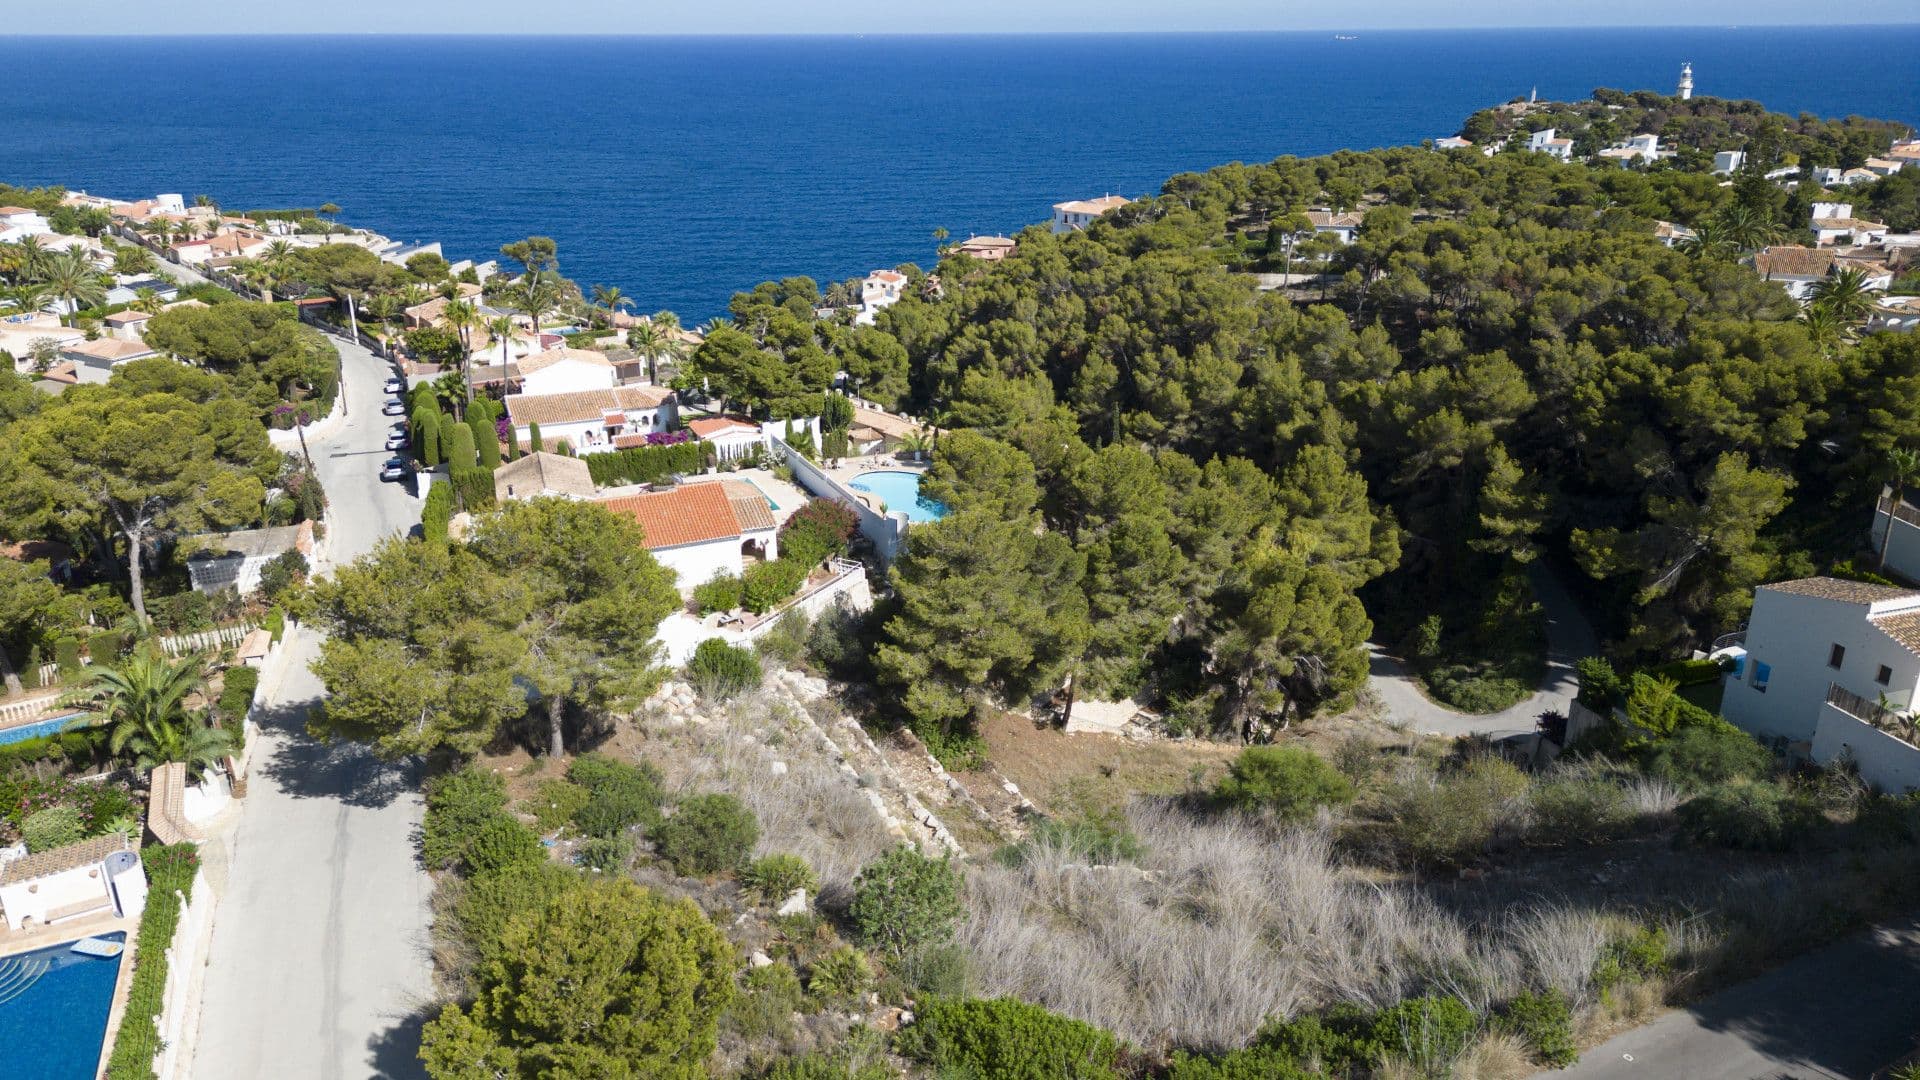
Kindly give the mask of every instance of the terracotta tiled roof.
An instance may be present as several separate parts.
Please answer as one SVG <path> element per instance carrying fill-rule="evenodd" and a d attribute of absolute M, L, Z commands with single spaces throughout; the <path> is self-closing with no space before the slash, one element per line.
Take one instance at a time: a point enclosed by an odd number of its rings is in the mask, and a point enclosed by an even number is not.
<path fill-rule="evenodd" d="M 62 346 L 62 352 L 105 361 L 110 363 L 153 355 L 155 350 L 143 343 L 114 338 L 102 338 L 92 341 L 84 341 Z"/>
<path fill-rule="evenodd" d="M 1097 199 L 1069 201 L 1054 205 L 1053 210 L 1065 213 L 1099 215 L 1128 204 L 1131 200 L 1121 196 L 1108 195 Z"/>
<path fill-rule="evenodd" d="M 615 387 L 614 388 L 541 395 L 513 394 L 504 399 L 513 424 L 523 427 L 532 423 L 548 424 L 602 420 L 606 413 L 623 409 L 646 410 L 657 408 L 671 398 L 673 392 L 665 387 Z"/>
<path fill-rule="evenodd" d="M 563 347 L 549 350 L 525 357 L 518 361 L 518 369 L 523 374 L 534 372 L 563 361 L 572 360 L 600 366 L 611 367 L 611 362 L 605 354 L 595 351 Z"/>
<path fill-rule="evenodd" d="M 1911 652 L 1920 655 L 1920 613 L 1911 611 L 1871 618 L 1870 622 Z"/>
<path fill-rule="evenodd" d="M 494 473 L 496 498 L 502 500 L 512 497 L 526 498 L 544 494 L 560 495 L 591 499 L 596 492 L 587 463 L 581 459 L 545 452 L 530 454 L 501 466 Z"/>
<path fill-rule="evenodd" d="M 871 272 L 868 276 L 868 280 L 875 280 L 890 283 L 904 281 L 906 276 L 896 271 L 883 269 Z"/>
<path fill-rule="evenodd" d="M 1007 237 L 994 235 L 988 236 L 972 237 L 955 245 L 959 251 L 981 250 L 1009 250 L 1015 248 L 1018 244 L 1012 239 Z"/>
<path fill-rule="evenodd" d="M 726 493 L 738 525 L 744 531 L 767 530 L 776 528 L 777 524 L 766 496 L 756 487 L 750 483 L 742 481 L 721 481 L 720 485 Z"/>
<path fill-rule="evenodd" d="M 669 491 L 628 496 L 603 501 L 609 510 L 629 516 L 639 523 L 646 537 L 645 542 L 649 549 L 658 549 L 739 537 L 743 531 L 726 491 L 718 483 L 697 483 L 678 486 Z"/>
<path fill-rule="evenodd" d="M 144 311 L 127 310 L 107 315 L 104 320 L 108 325 L 122 326 L 137 322 L 145 321 L 152 318 L 152 314 Z"/>
<path fill-rule="evenodd" d="M 28 208 L 13 206 L 0 206 L 0 216 L 12 216 L 26 214 L 32 214 L 36 212 Z"/>
<path fill-rule="evenodd" d="M 691 420 L 685 426 L 699 439 L 708 439 L 720 434 L 735 431 L 757 434 L 759 430 L 758 426 L 748 422 L 724 417 Z"/>
<path fill-rule="evenodd" d="M 1760 589 L 1863 605 L 1883 601 L 1920 596 L 1920 591 L 1829 577 L 1811 577 L 1762 585 Z"/>
<path fill-rule="evenodd" d="M 1887 230 L 1886 224 L 1855 218 L 1821 218 L 1813 221 L 1811 227 L 1816 231 L 1824 231 L 1841 230 L 1845 231 L 1864 230 Z"/>
<path fill-rule="evenodd" d="M 1835 254 L 1829 249 L 1817 249 L 1798 246 L 1786 245 L 1765 248 L 1754 255 L 1754 268 L 1764 277 L 1784 276 L 1795 277 L 1824 277 L 1830 272 Z"/>
<path fill-rule="evenodd" d="M 102 836 L 9 861 L 0 867 L 0 885 L 16 884 L 99 863 L 109 855 L 126 848 L 126 839 L 117 833 Z"/>
<path fill-rule="evenodd" d="M 1315 228 L 1356 228 L 1363 224 L 1364 212 L 1351 211 L 1338 214 L 1323 210 L 1311 210 L 1306 212 L 1306 217 Z"/>

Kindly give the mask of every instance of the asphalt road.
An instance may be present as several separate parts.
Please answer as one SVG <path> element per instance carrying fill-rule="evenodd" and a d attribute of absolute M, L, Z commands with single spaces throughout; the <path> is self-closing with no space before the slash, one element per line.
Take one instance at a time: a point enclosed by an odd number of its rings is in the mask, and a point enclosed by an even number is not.
<path fill-rule="evenodd" d="M 289 640 L 289 662 L 277 685 L 263 687 L 263 731 L 232 847 L 227 887 L 217 913 L 192 1074 L 206 1080 L 263 1077 L 285 1080 L 423 1076 L 416 1058 L 419 1023 L 432 991 L 428 933 L 430 882 L 416 863 L 413 844 L 421 813 L 416 771 L 382 763 L 358 745 L 323 746 L 303 733 L 307 709 L 325 693 L 307 666 L 320 644 L 312 631 L 298 630 Z M 330 560 L 343 563 L 419 522 L 418 502 L 401 486 L 377 478 L 390 419 L 380 414 L 386 365 L 362 348 L 336 340 L 344 356 L 347 420 L 328 439 L 309 439 L 309 448 L 330 500 Z"/>
<path fill-rule="evenodd" d="M 1541 1075 L 1572 1080 L 1650 1080 L 1685 1077 L 1689 1080 L 1865 1080 L 1920 1042 L 1920 919 L 1909 918 L 1882 926 L 1804 955 L 1768 973 L 1622 1035 L 1586 1053 L 1574 1068 Z"/>

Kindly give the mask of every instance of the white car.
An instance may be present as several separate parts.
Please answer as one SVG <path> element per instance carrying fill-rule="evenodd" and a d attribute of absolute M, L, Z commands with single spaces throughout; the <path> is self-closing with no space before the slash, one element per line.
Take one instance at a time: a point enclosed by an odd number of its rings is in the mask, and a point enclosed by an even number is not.
<path fill-rule="evenodd" d="M 404 394 L 407 388 L 403 380 L 397 377 L 391 377 L 384 383 L 384 392 L 394 395 L 399 395 Z"/>
<path fill-rule="evenodd" d="M 388 401 L 383 407 L 383 414 L 390 416 L 400 416 L 405 414 L 407 406 L 404 402 L 396 398 Z"/>
<path fill-rule="evenodd" d="M 401 457 L 395 457 L 388 460 L 383 466 L 380 472 L 380 480 L 385 481 L 396 481 L 404 479 L 409 471 L 409 465 L 406 459 Z"/>
<path fill-rule="evenodd" d="M 384 446 L 390 451 L 397 451 L 406 450 L 409 446 L 409 436 L 403 431 L 394 431 L 388 437 Z"/>

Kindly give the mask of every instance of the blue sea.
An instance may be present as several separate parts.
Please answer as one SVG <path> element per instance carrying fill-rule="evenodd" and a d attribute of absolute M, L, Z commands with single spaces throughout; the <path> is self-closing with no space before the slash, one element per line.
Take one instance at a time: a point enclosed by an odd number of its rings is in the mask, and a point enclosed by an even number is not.
<path fill-rule="evenodd" d="M 1682 61 L 1693 63 L 1699 94 L 1759 100 L 1778 111 L 1920 120 L 1920 27 L 1402 32 L 1167 35 L 726 38 L 392 37 L 11 38 L 0 71 L 0 180 L 64 185 L 121 197 L 208 193 L 228 209 L 339 204 L 344 219 L 406 241 L 441 240 L 450 258 L 492 256 L 501 244 L 534 233 L 557 238 L 563 272 L 584 283 L 618 284 L 645 311 L 670 307 L 692 323 L 722 311 L 729 295 L 765 279 L 803 273 L 825 282 L 908 261 L 931 264 L 936 226 L 956 234 L 1007 232 L 1047 218 L 1056 200 L 1154 191 L 1170 174 L 1226 163 L 1406 143 L 1452 133 L 1470 111 L 1538 89 L 1542 98 L 1581 98 L 1597 86 L 1672 91 Z"/>

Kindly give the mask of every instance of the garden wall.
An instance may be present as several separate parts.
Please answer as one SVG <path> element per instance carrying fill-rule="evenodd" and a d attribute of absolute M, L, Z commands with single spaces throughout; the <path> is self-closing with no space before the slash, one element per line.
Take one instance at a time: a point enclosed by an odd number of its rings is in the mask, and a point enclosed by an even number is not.
<path fill-rule="evenodd" d="M 789 447 L 779 437 L 769 436 L 770 443 L 791 469 L 797 483 L 813 495 L 834 500 L 852 508 L 858 517 L 860 530 L 874 545 L 882 560 L 891 563 L 900 551 L 909 526 L 907 515 L 903 512 L 880 514 L 855 497 L 852 492 Z"/>
<path fill-rule="evenodd" d="M 1882 792 L 1901 793 L 1920 788 L 1920 749 L 1831 705 L 1824 705 L 1812 740 L 1811 755 L 1815 762 L 1825 766 L 1848 755 L 1857 763 L 1861 778 Z"/>
<path fill-rule="evenodd" d="M 206 881 L 204 871 L 196 871 L 190 899 L 182 909 L 171 946 L 167 949 L 168 967 L 164 1003 L 156 1021 L 163 1047 L 155 1059 L 154 1070 L 157 1080 L 189 1080 L 199 1023 L 200 998 L 217 897 Z"/>

